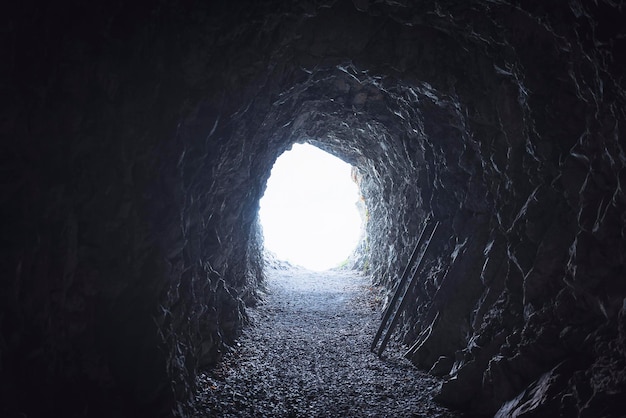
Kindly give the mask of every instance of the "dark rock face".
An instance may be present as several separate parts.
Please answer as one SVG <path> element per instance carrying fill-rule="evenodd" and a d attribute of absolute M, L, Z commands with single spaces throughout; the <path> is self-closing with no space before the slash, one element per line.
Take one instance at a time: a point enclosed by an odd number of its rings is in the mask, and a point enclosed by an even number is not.
<path fill-rule="evenodd" d="M 605 1 L 548 6 L 505 1 L 441 2 L 329 1 L 313 2 L 228 2 L 149 5 L 116 1 L 99 4 L 20 5 L 2 17 L 1 27 L 6 46 L 3 68 L 2 151 L 4 217 L 0 325 L 0 389 L 3 415 L 50 413 L 89 416 L 145 412 L 183 415 L 192 397 L 196 369 L 214 363 L 246 323 L 245 306 L 254 303 L 262 278 L 262 240 L 257 223 L 258 204 L 274 160 L 295 142 L 307 141 L 356 165 L 369 221 L 357 264 L 391 290 L 427 218 L 442 221 L 403 324 L 402 339 L 415 347 L 412 359 L 417 366 L 448 377 L 438 400 L 484 414 L 519 415 L 611 416 L 622 410 L 626 380 L 625 185 L 626 181 L 623 5 Z"/>

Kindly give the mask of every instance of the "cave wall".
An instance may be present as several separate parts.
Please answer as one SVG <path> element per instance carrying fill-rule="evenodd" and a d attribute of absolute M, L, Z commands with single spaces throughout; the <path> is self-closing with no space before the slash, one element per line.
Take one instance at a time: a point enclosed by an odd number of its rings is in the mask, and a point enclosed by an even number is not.
<path fill-rule="evenodd" d="M 4 239 L 0 352 L 1 390 L 4 415 L 53 411 L 67 415 L 94 415 L 111 410 L 183 415 L 192 402 L 195 372 L 216 361 L 246 323 L 245 306 L 256 303 L 256 289 L 262 281 L 262 242 L 255 214 L 274 160 L 294 142 L 307 141 L 354 164 L 370 218 L 357 266 L 391 291 L 427 219 L 441 221 L 410 310 L 404 315 L 400 339 L 416 348 L 410 358 L 419 367 L 445 377 L 439 401 L 485 414 L 531 412 L 589 416 L 616 413 L 624 385 L 624 176 L 624 40 L 620 25 L 625 10 L 608 2 L 546 6 L 504 1 L 441 2 L 329 1 L 318 2 L 230 2 L 167 4 L 109 2 L 86 5 L 70 2 L 50 6 L 22 3 L 1 19 L 8 52 L 1 126 L 6 228 Z"/>
<path fill-rule="evenodd" d="M 236 224 L 223 222 L 217 206 L 224 204 L 229 184 L 215 184 L 213 168 L 221 154 L 214 149 L 208 157 L 191 119 L 202 79 L 196 72 L 201 54 L 195 49 L 190 12 L 144 3 L 81 4 L 70 2 L 47 6 L 25 2 L 2 17 L 7 34 L 7 83 L 3 84 L 2 153 L 4 177 L 6 231 L 3 235 L 2 326 L 0 349 L 2 415 L 110 416 L 112 409 L 117 415 L 170 414 L 176 398 L 181 405 L 188 403 L 197 367 L 216 360 L 244 323 L 243 301 L 254 299 L 254 284 L 261 279 L 260 250 L 249 236 L 256 236 L 254 199 L 234 212 L 228 207 L 229 216 L 240 216 Z M 218 234 L 229 240 L 242 240 L 240 246 L 219 242 Z"/>

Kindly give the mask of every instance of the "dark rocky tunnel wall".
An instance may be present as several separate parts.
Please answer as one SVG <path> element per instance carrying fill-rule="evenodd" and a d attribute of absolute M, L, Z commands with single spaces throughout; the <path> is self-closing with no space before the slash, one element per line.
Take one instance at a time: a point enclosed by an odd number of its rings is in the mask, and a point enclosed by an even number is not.
<path fill-rule="evenodd" d="M 3 48 L 2 168 L 3 172 L 3 275 L 0 291 L 0 411 L 3 416 L 63 414 L 69 416 L 184 414 L 192 403 L 196 371 L 215 362 L 236 338 L 263 282 L 262 238 L 257 221 L 258 203 L 275 159 L 295 142 L 307 141 L 354 164 L 367 208 L 367 233 L 355 260 L 376 282 L 391 290 L 427 219 L 441 221 L 399 336 L 415 349 L 411 359 L 418 367 L 445 378 L 438 400 L 476 413 L 510 415 L 618 416 L 624 407 L 626 336 L 624 145 L 624 4 L 607 1 L 570 3 L 554 6 L 500 0 L 461 2 L 331 1 L 312 2 L 106 3 L 21 4 L 1 17 Z"/>

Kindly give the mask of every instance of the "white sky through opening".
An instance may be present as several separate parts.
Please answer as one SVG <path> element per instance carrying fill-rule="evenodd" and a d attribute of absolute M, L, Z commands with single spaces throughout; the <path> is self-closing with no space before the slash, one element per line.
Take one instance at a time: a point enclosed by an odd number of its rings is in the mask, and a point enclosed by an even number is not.
<path fill-rule="evenodd" d="M 263 230 L 266 249 L 276 254 L 278 258 L 314 270 L 326 270 L 340 265 L 352 252 L 358 243 L 361 230 L 361 220 L 357 206 L 360 194 L 357 185 L 352 181 L 350 165 L 310 144 L 294 144 L 292 150 L 284 153 L 278 158 L 272 169 L 265 193 L 260 203 L 260 220 Z"/>

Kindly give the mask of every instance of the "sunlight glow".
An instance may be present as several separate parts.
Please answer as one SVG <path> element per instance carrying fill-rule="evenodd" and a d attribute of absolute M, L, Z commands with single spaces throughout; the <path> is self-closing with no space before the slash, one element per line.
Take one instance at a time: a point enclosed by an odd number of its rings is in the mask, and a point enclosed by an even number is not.
<path fill-rule="evenodd" d="M 350 165 L 310 144 L 295 144 L 291 150 L 281 155 L 274 164 L 265 194 L 260 203 L 260 221 L 264 231 L 265 247 L 279 258 L 312 270 L 326 270 L 337 266 L 346 260 L 358 243 L 361 230 L 361 219 L 357 207 L 359 196 L 358 186 L 352 181 Z"/>

